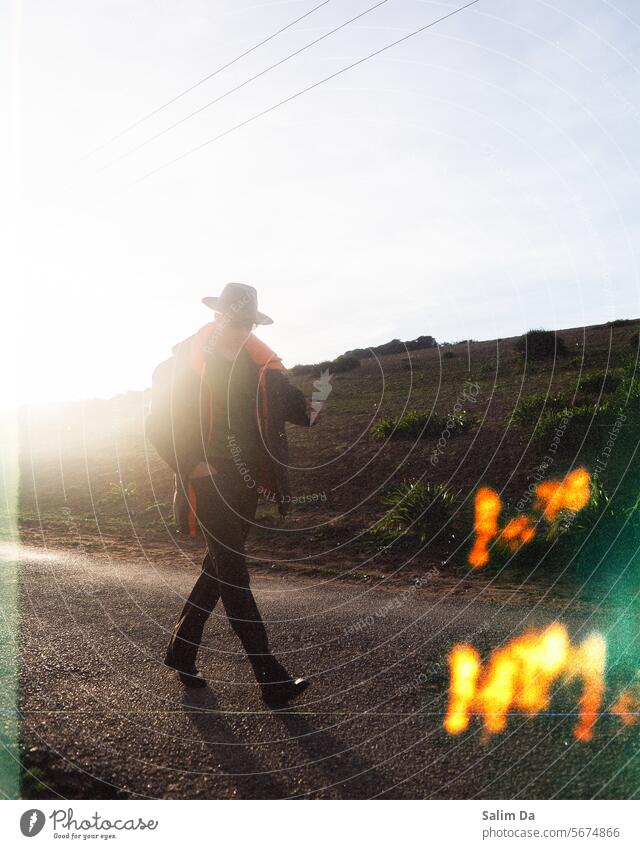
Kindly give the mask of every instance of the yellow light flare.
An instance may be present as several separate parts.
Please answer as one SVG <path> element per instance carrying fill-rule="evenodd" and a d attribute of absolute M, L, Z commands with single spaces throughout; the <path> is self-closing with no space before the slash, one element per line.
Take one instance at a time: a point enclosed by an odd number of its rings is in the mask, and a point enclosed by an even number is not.
<path fill-rule="evenodd" d="M 570 473 L 561 481 L 548 481 L 540 483 L 536 488 L 536 500 L 535 507 L 549 521 L 553 521 L 560 510 L 565 509 L 575 513 L 587 506 L 591 496 L 591 479 L 587 469 L 579 468 Z"/>
<path fill-rule="evenodd" d="M 584 683 L 583 690 L 579 700 L 580 712 L 579 722 L 574 732 L 575 737 L 582 742 L 589 742 L 593 737 L 593 730 L 598 717 L 605 690 L 604 675 L 606 659 L 606 642 L 600 634 L 592 634 L 576 649 L 572 653 L 570 660 L 569 678 L 581 677 Z"/>
<path fill-rule="evenodd" d="M 481 568 L 489 562 L 489 545 L 498 533 L 498 520 L 502 507 L 501 499 L 496 492 L 488 487 L 481 487 L 475 495 L 475 517 L 474 528 L 476 535 L 474 545 L 469 555 L 469 564 L 475 568 Z"/>
<path fill-rule="evenodd" d="M 501 733 L 506 726 L 506 715 L 513 702 L 518 678 L 518 667 L 517 662 L 511 655 L 508 649 L 496 651 L 491 659 L 488 670 L 474 702 L 478 709 L 484 716 L 484 724 L 485 730 L 491 733 Z"/>
<path fill-rule="evenodd" d="M 526 635 L 514 641 L 511 649 L 520 664 L 520 686 L 516 694 L 515 702 L 517 707 L 535 714 L 548 708 L 551 696 L 551 687 L 566 666 L 570 645 L 568 634 L 565 627 L 558 623 L 553 623 L 539 635 Z"/>
<path fill-rule="evenodd" d="M 606 643 L 600 635 L 592 634 L 576 647 L 572 647 L 567 630 L 561 623 L 553 623 L 542 630 L 527 632 L 494 651 L 483 668 L 476 650 L 467 644 L 455 645 L 450 654 L 450 699 L 443 727 L 451 734 L 458 734 L 467 729 L 471 714 L 482 716 L 484 729 L 491 734 L 504 731 L 510 710 L 524 711 L 530 718 L 549 708 L 553 685 L 560 680 L 582 679 L 583 687 L 579 700 L 579 719 L 573 735 L 582 742 L 591 740 L 604 693 L 604 673 L 606 657 Z"/>
<path fill-rule="evenodd" d="M 451 672 L 451 680 L 449 709 L 445 722 L 445 727 L 448 732 L 453 735 L 459 734 L 468 727 L 469 719 L 469 708 L 476 692 L 477 682 L 481 667 L 480 655 L 474 647 L 465 644 L 461 644 L 454 647 L 449 659 Z"/>

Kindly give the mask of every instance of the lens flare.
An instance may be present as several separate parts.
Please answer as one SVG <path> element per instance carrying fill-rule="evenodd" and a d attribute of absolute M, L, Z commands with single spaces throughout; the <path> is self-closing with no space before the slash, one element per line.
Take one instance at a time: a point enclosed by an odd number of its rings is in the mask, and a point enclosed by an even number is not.
<path fill-rule="evenodd" d="M 610 707 L 610 712 L 618 717 L 625 726 L 633 725 L 640 720 L 640 695 L 632 692 L 628 690 L 624 690 L 619 696 L 614 704 Z"/>
<path fill-rule="evenodd" d="M 535 491 L 536 497 L 535 509 L 539 510 L 545 519 L 552 521 L 556 518 L 560 510 L 565 509 L 575 513 L 587 506 L 591 497 L 590 476 L 586 469 L 580 468 L 570 473 L 561 481 L 548 481 L 538 484 Z"/>
<path fill-rule="evenodd" d="M 501 501 L 497 493 L 489 487 L 483 487 L 478 490 L 475 499 L 475 519 L 474 526 L 476 537 L 474 545 L 469 555 L 469 564 L 475 568 L 481 568 L 489 562 L 489 545 L 498 533 L 498 520 L 502 507 Z"/>
<path fill-rule="evenodd" d="M 593 730 L 598 717 L 605 690 L 604 676 L 606 660 L 606 644 L 604 638 L 598 634 L 592 634 L 571 654 L 568 673 L 569 679 L 582 678 L 584 684 L 582 693 L 579 701 L 580 713 L 579 722 L 574 732 L 575 737 L 582 742 L 589 742 L 593 737 Z"/>
<path fill-rule="evenodd" d="M 501 500 L 497 492 L 488 487 L 481 487 L 475 495 L 474 544 L 469 554 L 468 561 L 473 568 L 481 568 L 489 563 L 490 557 L 489 546 L 494 542 L 515 553 L 520 547 L 528 544 L 535 538 L 537 517 L 522 515 L 509 519 L 501 531 L 499 527 L 499 519 L 502 508 Z M 547 481 L 537 484 L 533 490 L 535 497 L 533 509 L 548 522 L 553 522 L 561 510 L 565 510 L 576 513 L 588 505 L 591 497 L 591 478 L 589 472 L 582 467 L 571 472 L 563 480 Z"/>
<path fill-rule="evenodd" d="M 461 644 L 454 647 L 451 653 L 450 660 L 451 669 L 455 669 L 455 675 L 451 675 L 450 699 L 449 710 L 445 720 L 445 728 L 452 735 L 458 734 L 467 729 L 469 722 L 469 712 L 476 690 L 481 667 L 480 655 L 474 647 L 465 644 Z"/>
<path fill-rule="evenodd" d="M 592 634 L 576 647 L 572 646 L 565 625 L 553 623 L 543 630 L 527 632 L 494 651 L 483 668 L 478 651 L 468 644 L 455 645 L 449 656 L 450 676 L 449 704 L 443 727 L 451 734 L 459 734 L 467 729 L 472 714 L 482 716 L 485 731 L 491 735 L 505 730 L 509 711 L 515 710 L 532 717 L 549 708 L 553 685 L 561 680 L 581 679 L 583 686 L 579 701 L 579 718 L 573 735 L 582 743 L 591 740 L 604 693 L 604 673 L 606 657 L 606 643 L 599 634 Z"/>
<path fill-rule="evenodd" d="M 500 535 L 500 539 L 513 553 L 520 547 L 531 542 L 535 535 L 535 528 L 530 519 L 526 516 L 520 516 L 508 521 Z"/>

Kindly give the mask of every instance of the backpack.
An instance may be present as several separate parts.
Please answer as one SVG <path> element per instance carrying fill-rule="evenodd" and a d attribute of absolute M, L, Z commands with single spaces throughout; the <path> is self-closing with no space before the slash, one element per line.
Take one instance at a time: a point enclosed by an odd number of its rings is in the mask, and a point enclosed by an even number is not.
<path fill-rule="evenodd" d="M 175 525 L 180 533 L 193 535 L 193 525 L 190 521 L 191 510 L 188 492 L 189 486 L 187 474 L 196 464 L 200 458 L 198 448 L 202 441 L 201 432 L 193 427 L 200 417 L 191 415 L 193 404 L 199 404 L 199 382 L 193 373 L 183 364 L 178 356 L 174 355 L 157 366 L 153 373 L 151 392 L 151 406 L 145 422 L 145 437 L 174 472 L 174 486 L 173 509 Z"/>

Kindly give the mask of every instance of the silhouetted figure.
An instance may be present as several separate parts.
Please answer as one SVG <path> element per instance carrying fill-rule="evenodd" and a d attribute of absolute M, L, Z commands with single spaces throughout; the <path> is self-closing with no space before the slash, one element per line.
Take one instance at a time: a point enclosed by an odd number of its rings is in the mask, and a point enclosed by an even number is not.
<path fill-rule="evenodd" d="M 207 686 L 195 664 L 206 620 L 221 597 L 231 625 L 244 647 L 266 702 L 277 707 L 304 692 L 309 681 L 292 677 L 270 651 L 267 634 L 252 592 L 245 557 L 245 543 L 261 491 L 277 502 L 284 515 L 289 498 L 285 422 L 309 426 L 312 407 L 300 390 L 290 385 L 280 358 L 251 332 L 256 324 L 272 324 L 271 319 L 258 311 L 256 289 L 243 284 L 229 283 L 218 298 L 204 298 L 203 303 L 216 311 L 215 321 L 204 326 L 196 334 L 174 348 L 173 356 L 154 371 L 151 412 L 147 422 L 147 436 L 176 474 L 176 515 L 180 524 L 194 536 L 197 522 L 208 545 L 202 571 L 175 626 L 164 663 L 177 670 L 185 686 Z"/>

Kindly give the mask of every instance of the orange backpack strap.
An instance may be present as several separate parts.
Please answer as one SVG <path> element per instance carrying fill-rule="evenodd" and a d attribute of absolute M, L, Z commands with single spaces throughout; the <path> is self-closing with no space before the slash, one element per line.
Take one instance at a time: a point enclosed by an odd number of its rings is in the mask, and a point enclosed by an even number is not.
<path fill-rule="evenodd" d="M 211 344 L 217 325 L 215 321 L 206 324 L 190 338 L 190 355 L 191 365 L 198 374 L 202 376 L 207 352 Z M 251 333 L 244 346 L 254 363 L 261 368 L 284 371 L 285 369 L 280 358 L 267 344 Z"/>
<path fill-rule="evenodd" d="M 195 335 L 190 339 L 190 361 L 192 367 L 201 378 L 204 374 L 205 360 L 208 347 L 216 326 L 215 322 L 209 322 L 197 331 Z"/>
<path fill-rule="evenodd" d="M 195 489 L 191 481 L 189 479 L 187 486 L 187 495 L 189 508 L 188 513 L 188 529 L 189 537 L 193 539 L 196 535 L 196 526 L 197 521 L 196 516 L 196 494 Z"/>
<path fill-rule="evenodd" d="M 284 371 L 285 368 L 279 356 L 262 341 L 252 333 L 248 338 L 245 344 L 245 348 L 255 364 L 262 368 Z"/>

